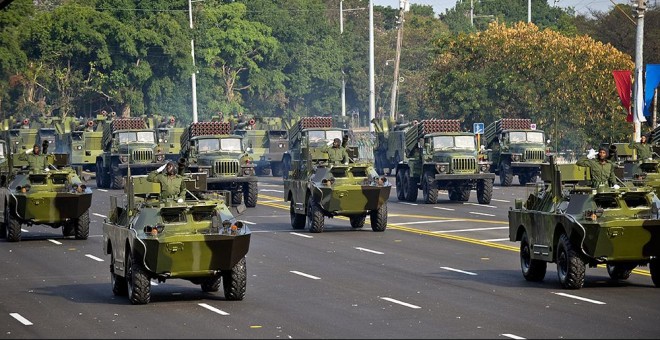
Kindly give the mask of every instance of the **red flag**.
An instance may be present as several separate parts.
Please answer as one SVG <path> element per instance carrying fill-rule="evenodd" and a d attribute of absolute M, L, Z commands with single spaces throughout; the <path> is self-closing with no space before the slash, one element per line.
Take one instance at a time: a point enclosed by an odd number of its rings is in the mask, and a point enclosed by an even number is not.
<path fill-rule="evenodd" d="M 613 75 L 615 80 L 616 86 L 621 102 L 622 106 L 627 110 L 626 122 L 633 122 L 633 117 L 631 109 L 632 78 L 630 70 L 614 70 Z"/>

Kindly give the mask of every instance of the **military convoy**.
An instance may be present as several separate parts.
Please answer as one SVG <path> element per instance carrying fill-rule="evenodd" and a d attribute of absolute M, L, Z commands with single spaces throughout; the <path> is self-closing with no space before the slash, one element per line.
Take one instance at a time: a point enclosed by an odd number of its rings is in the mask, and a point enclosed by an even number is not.
<path fill-rule="evenodd" d="M 378 119 L 374 118 L 372 121 L 374 125 L 376 138 L 374 146 L 374 160 L 376 171 L 382 175 L 393 173 L 400 162 L 404 159 L 406 146 L 406 131 L 418 124 L 417 120 L 409 122 L 404 122 L 401 118 L 397 123 L 388 118 L 382 118 Z"/>
<path fill-rule="evenodd" d="M 255 170 L 258 175 L 263 175 L 282 176 L 282 161 L 284 153 L 288 150 L 288 131 L 284 127 L 284 121 L 278 117 L 258 117 L 236 123 L 234 126 L 234 133 L 243 137 L 244 145 L 254 159 Z"/>
<path fill-rule="evenodd" d="M 180 203 L 174 200 L 164 200 L 160 198 L 160 184 L 146 181 L 146 176 L 128 176 L 125 191 L 127 198 L 122 206 L 118 205 L 117 195 L 111 197 L 109 214 L 103 225 L 103 252 L 111 256 L 109 268 L 113 295 L 126 296 L 132 304 L 148 304 L 151 299 L 151 279 L 164 282 L 169 279 L 184 279 L 200 286 L 203 292 L 217 292 L 222 284 L 225 300 L 243 300 L 246 293 L 246 255 L 249 249 L 251 232 L 246 224 L 236 219 L 228 208 L 229 192 L 205 192 L 205 174 L 186 174 L 187 196 L 185 201 Z"/>
<path fill-rule="evenodd" d="M 184 127 L 178 127 L 177 124 L 176 118 L 172 116 L 168 117 L 161 117 L 157 115 L 146 119 L 151 123 L 148 125 L 155 129 L 158 146 L 158 151 L 164 155 L 166 161 L 178 162 L 181 151 L 181 137 L 185 129 Z"/>
<path fill-rule="evenodd" d="M 476 146 L 476 139 L 474 133 L 460 131 L 460 120 L 444 119 L 426 119 L 405 130 L 405 149 L 401 151 L 404 155 L 403 160 L 396 165 L 396 189 L 397 197 L 400 201 L 415 202 L 418 196 L 418 189 L 422 190 L 424 203 L 436 203 L 439 189 L 447 190 L 449 199 L 453 201 L 468 201 L 472 190 L 476 190 L 478 203 L 483 204 L 489 204 L 491 200 L 493 184 L 495 175 L 490 172 L 491 162 L 485 159 Z"/>
<path fill-rule="evenodd" d="M 391 186 L 386 177 L 380 177 L 376 172 L 371 162 L 361 160 L 356 148 L 348 145 L 345 130 L 332 127 L 332 117 L 302 117 L 289 131 L 289 143 L 291 150 L 285 156 L 290 167 L 284 180 L 284 200 L 290 202 L 291 225 L 295 229 L 304 229 L 306 225 L 311 233 L 320 233 L 324 231 L 325 217 L 347 216 L 353 229 L 361 229 L 369 215 L 372 231 L 381 232 L 387 228 L 387 201 L 390 194 Z M 351 158 L 349 164 L 330 164 L 326 147 L 336 138 L 343 139 L 343 144 Z"/>
<path fill-rule="evenodd" d="M 241 136 L 233 134 L 230 123 L 218 121 L 192 123 L 187 127 L 181 137 L 181 156 L 186 163 L 190 172 L 204 172 L 207 176 L 208 190 L 227 190 L 231 192 L 231 204 L 236 205 L 244 203 L 246 207 L 255 207 L 258 199 L 258 188 L 253 159 L 246 151 Z"/>
<path fill-rule="evenodd" d="M 103 152 L 103 146 L 102 141 L 104 124 L 114 117 L 103 112 L 93 119 L 86 119 L 82 118 L 66 120 L 63 124 L 55 126 L 61 130 L 56 135 L 56 152 L 67 153 L 70 155 L 71 165 L 74 169 L 79 168 L 83 171 L 89 173 L 96 173 L 96 163 L 97 157 L 101 156 Z"/>
<path fill-rule="evenodd" d="M 530 119 L 523 119 L 503 118 L 489 124 L 486 128 L 484 134 L 484 140 L 487 150 L 487 157 L 493 164 L 491 171 L 500 177 L 500 186 L 508 186 L 512 184 L 513 177 L 517 175 L 520 185 L 536 182 L 540 172 L 541 164 L 545 162 L 547 150 L 544 131 L 536 129 L 536 125 L 532 123 Z"/>
<path fill-rule="evenodd" d="M 636 267 L 649 265 L 653 285 L 660 288 L 660 200 L 650 186 L 634 186 L 629 183 L 621 182 L 619 187 L 605 187 L 591 188 L 590 183 L 590 173 L 587 168 L 571 164 L 556 164 L 552 155 L 548 163 L 542 165 L 541 177 L 544 183 L 539 183 L 526 200 L 517 199 L 508 213 L 510 241 L 520 241 L 520 263 L 523 276 L 526 280 L 535 282 L 542 281 L 546 275 L 547 263 L 556 263 L 559 283 L 564 289 L 578 289 L 584 286 L 586 266 L 592 268 L 602 264 L 606 265 L 610 277 L 615 280 L 626 280 Z"/>

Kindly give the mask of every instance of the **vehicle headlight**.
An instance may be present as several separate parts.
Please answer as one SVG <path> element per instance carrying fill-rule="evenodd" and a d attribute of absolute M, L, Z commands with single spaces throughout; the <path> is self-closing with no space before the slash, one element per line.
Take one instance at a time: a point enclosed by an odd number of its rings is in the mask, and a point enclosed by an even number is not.
<path fill-rule="evenodd" d="M 489 165 L 487 164 L 482 164 L 481 167 L 480 166 L 482 172 L 484 172 L 488 171 L 489 167 Z"/>
<path fill-rule="evenodd" d="M 128 157 L 127 155 L 123 155 L 119 157 L 120 162 L 123 163 L 127 163 L 128 161 Z"/>
<path fill-rule="evenodd" d="M 243 174 L 246 175 L 251 175 L 252 173 L 252 168 L 244 168 L 243 170 Z"/>
<path fill-rule="evenodd" d="M 280 143 L 279 146 L 279 148 L 284 148 L 284 144 L 282 143 Z"/>
<path fill-rule="evenodd" d="M 512 157 L 513 161 L 520 161 L 520 155 L 513 155 Z"/>
<path fill-rule="evenodd" d="M 82 150 L 82 145 L 78 145 L 77 147 L 76 145 L 76 150 Z"/>
<path fill-rule="evenodd" d="M 436 166 L 436 170 L 441 173 L 443 173 L 447 171 L 447 166 L 443 164 L 437 164 Z"/>
<path fill-rule="evenodd" d="M 156 158 L 157 162 L 162 162 L 165 158 L 166 157 L 162 154 L 158 154 L 157 156 L 156 154 Z"/>

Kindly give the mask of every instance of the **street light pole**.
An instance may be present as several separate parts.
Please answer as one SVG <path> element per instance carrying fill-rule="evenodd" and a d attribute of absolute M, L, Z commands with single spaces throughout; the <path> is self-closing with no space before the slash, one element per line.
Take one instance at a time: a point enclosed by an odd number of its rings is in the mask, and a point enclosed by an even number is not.
<path fill-rule="evenodd" d="M 197 107 L 196 83 L 195 55 L 194 52 L 194 38 L 191 38 L 191 53 L 193 66 L 192 79 L 192 98 L 193 120 L 194 123 L 198 122 Z M 192 0 L 188 0 L 189 10 L 190 28 L 192 32 L 193 27 L 192 8 Z"/>
<path fill-rule="evenodd" d="M 369 53 L 370 57 L 369 68 L 370 89 L 369 116 L 369 131 L 374 133 L 374 126 L 373 121 L 375 117 L 375 83 L 374 76 L 375 78 L 374 53 L 374 30 L 373 7 L 373 0 L 369 0 L 369 22 L 370 26 L 369 35 Z"/>
<path fill-rule="evenodd" d="M 391 98 L 390 113 L 390 118 L 393 122 L 396 117 L 396 109 L 398 90 L 399 76 L 400 56 L 401 52 L 403 29 L 404 21 L 404 14 L 408 9 L 408 0 L 400 0 L 399 24 L 397 36 L 396 51 L 395 63 L 394 70 L 394 78 L 392 88 Z"/>
<path fill-rule="evenodd" d="M 344 117 L 346 116 L 346 108 L 345 89 L 346 82 L 345 79 L 345 73 L 343 69 L 342 70 L 342 79 L 341 100 L 341 116 Z M 341 0 L 340 3 L 340 34 L 343 35 L 343 0 Z"/>
<path fill-rule="evenodd" d="M 644 15 L 647 0 L 633 0 L 633 14 L 637 19 L 636 38 L 635 61 L 634 98 L 634 103 L 635 114 L 633 115 L 634 133 L 634 141 L 639 141 L 641 137 L 641 127 L 640 118 L 645 121 L 643 114 L 643 35 Z"/>

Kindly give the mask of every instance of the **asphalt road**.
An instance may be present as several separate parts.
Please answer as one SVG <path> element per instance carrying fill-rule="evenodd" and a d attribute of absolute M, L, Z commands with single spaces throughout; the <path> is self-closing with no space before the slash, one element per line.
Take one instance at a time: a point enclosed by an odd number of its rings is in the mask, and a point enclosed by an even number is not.
<path fill-rule="evenodd" d="M 206 293 L 188 281 L 172 279 L 160 284 L 152 282 L 152 299 L 148 305 L 132 306 L 126 297 L 113 297 L 109 271 L 110 256 L 103 254 L 102 223 L 108 211 L 110 195 L 124 195 L 120 190 L 94 190 L 89 240 L 62 238 L 61 230 L 43 226 L 24 227 L 23 240 L 17 243 L 0 240 L 0 338 L 286 338 L 291 339 L 314 338 L 492 338 L 512 339 L 535 338 L 657 338 L 660 334 L 660 290 L 653 286 L 647 267 L 638 268 L 628 281 L 611 282 L 605 268 L 588 268 L 584 289 L 564 290 L 559 287 L 554 263 L 549 265 L 545 281 L 538 283 L 525 282 L 520 270 L 518 244 L 508 241 L 507 211 L 515 199 L 526 197 L 526 188 L 515 186 L 502 189 L 496 181 L 491 205 L 478 205 L 474 191 L 468 203 L 456 203 L 448 200 L 446 192 L 440 192 L 439 203 L 432 205 L 397 202 L 393 187 L 388 205 L 388 229 L 383 232 L 372 232 L 368 221 L 362 230 L 353 230 L 345 218 L 326 219 L 325 232 L 317 234 L 291 228 L 287 202 L 282 201 L 282 179 L 260 177 L 258 207 L 247 209 L 240 218 L 247 222 L 253 233 L 247 260 L 247 292 L 244 301 L 226 301 L 222 292 Z"/>

